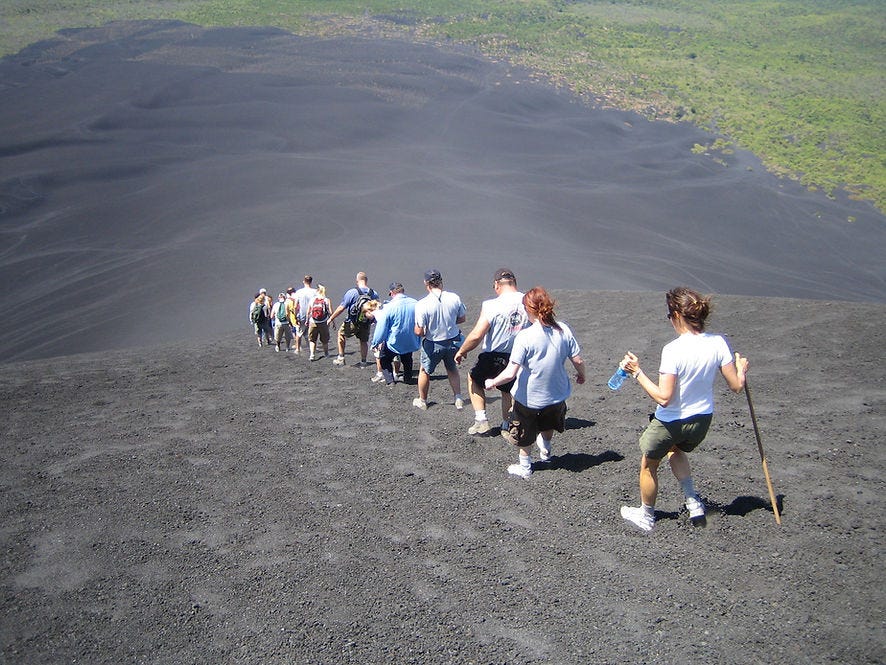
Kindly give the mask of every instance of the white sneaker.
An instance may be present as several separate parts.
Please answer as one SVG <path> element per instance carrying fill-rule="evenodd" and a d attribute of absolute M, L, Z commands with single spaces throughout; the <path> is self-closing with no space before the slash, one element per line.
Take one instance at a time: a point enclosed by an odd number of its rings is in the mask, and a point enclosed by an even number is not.
<path fill-rule="evenodd" d="M 537 436 L 536 442 L 539 452 L 539 457 L 540 461 L 546 462 L 550 460 L 551 456 L 551 452 L 550 441 L 546 444 L 541 434 Z"/>
<path fill-rule="evenodd" d="M 384 382 L 385 380 L 384 374 L 382 372 L 378 372 L 372 377 L 371 382 L 376 383 Z"/>
<path fill-rule="evenodd" d="M 393 378 L 394 382 L 402 382 L 403 380 L 403 374 L 393 373 Z"/>
<path fill-rule="evenodd" d="M 622 506 L 620 511 L 622 517 L 642 530 L 648 532 L 652 530 L 654 525 L 654 516 L 650 516 L 642 507 L 638 507 Z"/>
<path fill-rule="evenodd" d="M 515 475 L 520 477 L 526 479 L 530 477 L 532 473 L 532 466 L 526 467 L 519 463 L 509 465 L 507 469 L 509 474 Z"/>
<path fill-rule="evenodd" d="M 696 497 L 690 497 L 685 500 L 685 505 L 689 513 L 690 520 L 691 519 L 702 517 L 705 515 L 705 511 L 704 504 Z"/>
<path fill-rule="evenodd" d="M 462 398 L 460 397 L 456 397 L 454 401 L 455 408 L 458 410 L 462 410 L 464 407 L 464 402 Z"/>
<path fill-rule="evenodd" d="M 413 406 L 422 410 L 427 410 L 427 405 L 426 401 L 422 399 L 417 397 L 412 402 Z"/>
<path fill-rule="evenodd" d="M 345 358 L 342 356 L 337 356 L 333 361 L 333 365 L 341 366 L 345 365 Z"/>
<path fill-rule="evenodd" d="M 314 354 L 312 354 L 309 358 L 309 359 L 311 362 L 319 360 L 318 356 L 317 356 Z"/>
<path fill-rule="evenodd" d="M 472 435 L 479 434 L 483 434 L 489 431 L 492 428 L 487 420 L 477 421 L 475 420 L 473 424 L 469 427 L 468 433 Z"/>
<path fill-rule="evenodd" d="M 276 352 L 280 352 L 280 347 L 278 343 L 276 346 L 275 344 L 275 350 Z"/>

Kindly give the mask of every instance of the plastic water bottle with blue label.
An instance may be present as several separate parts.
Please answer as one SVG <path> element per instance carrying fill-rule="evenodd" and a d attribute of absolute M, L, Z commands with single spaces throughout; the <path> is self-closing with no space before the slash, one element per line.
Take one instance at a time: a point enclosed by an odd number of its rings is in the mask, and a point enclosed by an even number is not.
<path fill-rule="evenodd" d="M 613 391 L 619 390 L 628 374 L 620 363 L 617 369 L 608 382 L 608 387 Z"/>

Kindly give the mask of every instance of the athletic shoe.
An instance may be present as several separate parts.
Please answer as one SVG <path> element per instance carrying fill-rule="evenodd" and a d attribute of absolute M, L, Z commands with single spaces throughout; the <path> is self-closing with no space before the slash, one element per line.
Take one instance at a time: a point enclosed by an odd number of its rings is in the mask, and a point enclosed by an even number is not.
<path fill-rule="evenodd" d="M 395 373 L 394 372 L 393 377 L 394 382 L 402 382 L 403 380 L 403 375 L 401 374 Z"/>
<path fill-rule="evenodd" d="M 522 478 L 527 479 L 531 476 L 532 472 L 532 466 L 526 467 L 519 463 L 509 465 L 507 469 L 509 474 L 518 476 Z"/>
<path fill-rule="evenodd" d="M 384 374 L 382 372 L 378 372 L 371 378 L 371 382 L 376 383 L 384 382 L 385 380 Z"/>
<path fill-rule="evenodd" d="M 540 461 L 546 462 L 550 460 L 551 456 L 551 452 L 550 441 L 546 444 L 541 434 L 539 434 L 536 439 L 536 443 L 539 450 L 539 457 Z"/>
<path fill-rule="evenodd" d="M 315 355 L 311 355 L 309 358 L 310 361 L 315 361 L 319 360 L 319 357 Z"/>
<path fill-rule="evenodd" d="M 422 410 L 427 410 L 427 405 L 426 401 L 422 399 L 417 397 L 412 402 L 413 406 Z"/>
<path fill-rule="evenodd" d="M 275 350 L 276 352 L 280 352 L 280 348 L 279 344 L 276 344 L 275 346 Z"/>
<path fill-rule="evenodd" d="M 689 513 L 690 520 L 705 516 L 705 511 L 704 504 L 696 497 L 688 497 L 685 502 L 685 505 Z"/>
<path fill-rule="evenodd" d="M 333 360 L 333 364 L 337 366 L 344 366 L 345 364 L 345 358 L 342 356 L 338 356 Z"/>
<path fill-rule="evenodd" d="M 472 435 L 479 434 L 483 434 L 489 431 L 492 428 L 487 420 L 478 421 L 476 419 L 467 432 Z"/>
<path fill-rule="evenodd" d="M 654 524 L 654 516 L 650 516 L 642 507 L 638 507 L 622 506 L 620 511 L 623 518 L 637 527 L 646 532 L 652 531 Z"/>
<path fill-rule="evenodd" d="M 462 410 L 464 407 L 464 402 L 462 398 L 458 397 L 457 397 L 454 402 L 455 408 L 458 410 Z"/>

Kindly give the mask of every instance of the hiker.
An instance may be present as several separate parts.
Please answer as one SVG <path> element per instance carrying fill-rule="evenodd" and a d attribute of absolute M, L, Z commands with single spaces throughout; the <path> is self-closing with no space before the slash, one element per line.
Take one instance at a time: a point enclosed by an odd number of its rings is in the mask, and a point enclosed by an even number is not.
<path fill-rule="evenodd" d="M 658 405 L 650 423 L 640 437 L 639 443 L 641 454 L 639 481 L 641 507 L 622 506 L 621 514 L 624 519 L 644 531 L 651 531 L 655 522 L 655 506 L 658 489 L 657 470 L 663 458 L 668 458 L 671 470 L 682 487 L 690 520 L 704 518 L 704 505 L 694 489 L 688 456 L 705 438 L 712 420 L 713 408 L 713 383 L 718 372 L 723 376 L 732 392 L 739 393 L 744 387 L 748 361 L 737 353 L 733 356 L 725 338 L 704 332 L 705 322 L 711 310 L 711 300 L 686 287 L 677 287 L 666 293 L 667 317 L 678 337 L 664 346 L 662 350 L 657 384 L 641 370 L 638 357 L 629 351 L 624 355 L 622 366 Z"/>
<path fill-rule="evenodd" d="M 460 390 L 460 378 L 457 365 L 454 359 L 457 350 L 463 340 L 459 325 L 465 321 L 466 309 L 461 299 L 457 294 L 443 290 L 443 282 L 441 272 L 435 268 L 425 272 L 424 281 L 428 294 L 415 305 L 415 333 L 423 338 L 421 346 L 421 361 L 418 380 L 418 396 L 413 401 L 413 406 L 423 410 L 427 410 L 427 400 L 430 384 L 430 376 L 440 361 L 443 361 L 454 397 L 455 408 L 459 410 L 463 409 L 463 400 Z"/>
<path fill-rule="evenodd" d="M 303 338 L 307 339 L 306 335 L 308 331 L 310 315 L 309 311 L 312 302 L 317 292 L 312 286 L 313 278 L 310 274 L 303 277 L 303 286 L 292 294 L 292 298 L 295 304 L 295 322 L 293 325 L 293 329 L 295 336 L 295 354 L 300 353 Z"/>
<path fill-rule="evenodd" d="M 501 268 L 494 273 L 493 288 L 497 297 L 483 302 L 477 322 L 455 355 L 455 361 L 459 364 L 466 358 L 468 353 L 482 343 L 482 349 L 468 376 L 468 383 L 470 398 L 476 419 L 467 431 L 471 435 L 487 433 L 491 428 L 486 413 L 485 381 L 498 375 L 507 367 L 514 339 L 518 332 L 529 324 L 523 302 L 523 293 L 517 290 L 515 274 L 508 268 Z M 512 404 L 511 391 L 513 380 L 498 386 L 501 398 L 502 431 L 507 431 L 511 427 L 508 419 Z"/>
<path fill-rule="evenodd" d="M 279 293 L 277 302 L 272 306 L 270 318 L 274 321 L 274 335 L 275 351 L 279 353 L 282 339 L 285 339 L 286 351 L 290 351 L 292 339 L 291 318 L 292 311 L 294 308 L 293 301 L 287 297 L 287 293 Z"/>
<path fill-rule="evenodd" d="M 267 344 L 270 345 L 271 341 L 267 328 L 270 312 L 266 303 L 266 296 L 263 294 L 264 290 L 263 288 L 254 298 L 249 307 L 249 321 L 253 326 L 254 332 L 257 338 L 259 347 L 263 346 L 263 338 L 267 338 Z"/>
<path fill-rule="evenodd" d="M 368 343 L 370 334 L 371 318 L 366 318 L 365 311 L 367 307 L 371 307 L 368 301 L 374 301 L 377 308 L 379 296 L 375 290 L 369 287 L 366 273 L 361 271 L 356 274 L 355 281 L 355 286 L 345 293 L 340 304 L 330 317 L 329 324 L 333 325 L 335 319 L 345 312 L 345 320 L 339 329 L 337 337 L 338 355 L 332 364 L 339 366 L 345 365 L 345 359 L 344 355 L 347 337 L 355 337 L 359 340 L 361 361 L 358 366 L 364 367 L 368 365 L 366 359 L 368 351 Z"/>
<path fill-rule="evenodd" d="M 394 281 L 389 287 L 390 301 L 382 308 L 376 311 L 374 316 L 376 323 L 371 346 L 379 350 L 379 362 L 384 382 L 389 386 L 395 384 L 394 361 L 395 357 L 399 356 L 404 377 L 411 377 L 413 364 L 412 354 L 421 347 L 421 340 L 415 332 L 415 314 L 416 300 L 405 294 L 402 284 Z"/>
<path fill-rule="evenodd" d="M 326 294 L 325 285 L 319 284 L 308 313 L 309 321 L 308 337 L 310 353 L 310 361 L 315 361 L 320 359 L 316 348 L 318 340 L 322 343 L 324 352 L 322 357 L 326 358 L 329 354 L 329 342 L 330 338 L 329 325 L 329 319 L 331 311 L 331 303 Z"/>
<path fill-rule="evenodd" d="M 566 400 L 571 395 L 571 383 L 564 366 L 566 359 L 570 360 L 576 371 L 576 384 L 585 383 L 585 369 L 578 344 L 567 324 L 555 320 L 554 307 L 555 303 L 544 288 L 536 286 L 523 296 L 523 303 L 531 325 L 518 333 L 514 340 L 508 366 L 496 377 L 484 381 L 487 390 L 516 379 L 512 390 L 514 402 L 508 431 L 501 433 L 509 442 L 519 447 L 519 462 L 508 466 L 508 473 L 524 478 L 529 478 L 533 471 L 530 451 L 533 443 L 538 446 L 540 461 L 548 461 L 551 456 L 551 442 L 554 431 L 563 432 L 565 428 Z"/>

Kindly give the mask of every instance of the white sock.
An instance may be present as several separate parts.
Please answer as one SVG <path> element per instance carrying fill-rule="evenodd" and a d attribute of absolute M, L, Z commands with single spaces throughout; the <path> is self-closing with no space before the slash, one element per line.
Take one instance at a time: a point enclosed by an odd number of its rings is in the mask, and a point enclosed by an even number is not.
<path fill-rule="evenodd" d="M 487 419 L 486 411 L 487 410 L 484 409 L 480 410 L 475 410 L 475 420 L 478 421 L 486 421 Z"/>
<path fill-rule="evenodd" d="M 651 517 L 654 517 L 654 506 L 646 505 L 648 504 L 641 504 L 644 512 Z"/>
<path fill-rule="evenodd" d="M 524 468 L 531 468 L 531 455 L 519 455 L 519 461 L 520 465 Z"/>

